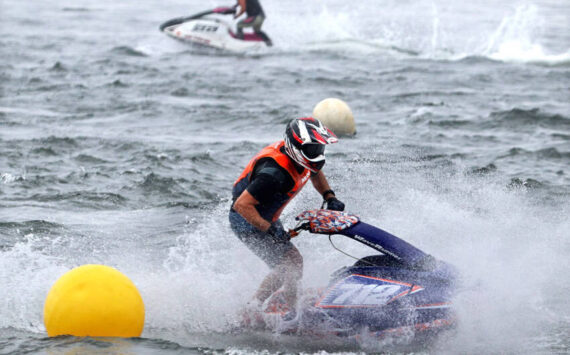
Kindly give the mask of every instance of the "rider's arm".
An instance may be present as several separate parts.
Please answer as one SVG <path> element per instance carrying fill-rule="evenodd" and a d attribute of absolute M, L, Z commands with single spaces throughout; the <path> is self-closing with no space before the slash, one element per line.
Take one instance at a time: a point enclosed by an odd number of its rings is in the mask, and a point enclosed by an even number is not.
<path fill-rule="evenodd" d="M 326 195 L 322 197 L 324 198 L 322 199 L 326 200 L 331 197 L 335 196 L 331 189 L 325 176 L 323 172 L 319 171 L 315 174 L 311 175 L 311 181 L 314 187 L 321 195 L 326 191 Z"/>
<path fill-rule="evenodd" d="M 246 0 L 238 0 L 238 4 L 240 8 L 240 10 L 235 14 L 234 18 L 237 18 L 243 14 L 246 10 Z"/>
<path fill-rule="evenodd" d="M 259 229 L 263 231 L 267 231 L 271 225 L 271 223 L 260 216 L 255 206 L 260 203 L 246 190 L 238 197 L 233 206 L 234 210 L 238 213 L 247 221 L 252 225 Z"/>

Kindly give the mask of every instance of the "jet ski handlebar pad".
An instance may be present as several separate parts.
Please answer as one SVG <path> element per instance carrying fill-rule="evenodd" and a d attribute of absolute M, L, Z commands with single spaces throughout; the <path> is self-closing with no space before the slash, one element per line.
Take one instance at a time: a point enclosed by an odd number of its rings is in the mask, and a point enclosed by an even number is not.
<path fill-rule="evenodd" d="M 360 221 L 358 216 L 344 212 L 330 210 L 319 209 L 315 210 L 307 210 L 297 216 L 296 219 L 302 225 L 308 223 L 308 228 L 310 232 L 324 234 L 334 234 L 349 228 L 356 224 Z"/>

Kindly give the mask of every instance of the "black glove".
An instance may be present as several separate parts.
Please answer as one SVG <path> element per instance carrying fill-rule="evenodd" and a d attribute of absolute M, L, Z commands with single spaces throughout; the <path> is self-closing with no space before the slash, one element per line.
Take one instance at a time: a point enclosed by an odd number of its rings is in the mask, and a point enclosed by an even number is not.
<path fill-rule="evenodd" d="M 276 244 L 277 243 L 287 243 L 291 238 L 290 234 L 284 230 L 284 229 L 281 224 L 277 222 L 273 222 L 267 232 Z"/>
<path fill-rule="evenodd" d="M 345 207 L 345 204 L 333 196 L 334 197 L 331 197 L 326 200 L 327 204 L 327 209 L 330 210 L 340 211 L 344 211 Z"/>

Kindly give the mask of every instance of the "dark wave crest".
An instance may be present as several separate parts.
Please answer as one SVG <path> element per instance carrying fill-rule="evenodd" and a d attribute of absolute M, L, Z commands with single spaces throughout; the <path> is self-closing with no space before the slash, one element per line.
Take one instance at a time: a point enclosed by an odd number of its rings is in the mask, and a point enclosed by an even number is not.
<path fill-rule="evenodd" d="M 67 12 L 87 12 L 91 11 L 90 9 L 81 7 L 64 7 L 62 10 L 62 11 Z"/>
<path fill-rule="evenodd" d="M 555 148 L 549 148 L 541 149 L 534 151 L 524 149 L 517 147 L 510 149 L 507 154 L 502 157 L 509 157 L 522 156 L 526 158 L 533 158 L 555 160 L 566 160 L 570 159 L 570 151 L 560 151 Z"/>
<path fill-rule="evenodd" d="M 8 249 L 12 247 L 17 243 L 25 239 L 25 237 L 32 234 L 44 236 L 59 235 L 67 229 L 64 225 L 44 220 L 27 220 L 29 221 L 17 222 L 0 222 L 0 251 Z"/>
<path fill-rule="evenodd" d="M 101 164 L 108 163 L 108 161 L 88 154 L 78 154 L 74 159 L 78 162 L 86 164 Z"/>
<path fill-rule="evenodd" d="M 114 47 L 111 51 L 116 54 L 127 56 L 140 57 L 144 57 L 148 56 L 146 54 L 131 47 L 127 46 L 120 46 L 118 47 Z"/>
<path fill-rule="evenodd" d="M 497 166 L 492 163 L 482 167 L 473 167 L 469 172 L 470 174 L 477 175 L 483 175 L 490 174 L 497 171 Z"/>
<path fill-rule="evenodd" d="M 536 189 L 544 187 L 544 184 L 537 180 L 530 178 L 525 179 L 517 178 L 512 178 L 507 187 L 513 189 L 525 188 L 528 189 Z"/>
<path fill-rule="evenodd" d="M 190 196 L 186 192 L 184 185 L 188 184 L 188 181 L 182 178 L 164 177 L 155 173 L 147 174 L 144 179 L 137 187 L 139 189 L 146 195 L 158 195 L 164 198 L 177 198 L 186 196 L 186 197 Z"/>
<path fill-rule="evenodd" d="M 31 220 L 23 222 L 0 222 L 0 230 L 13 229 L 19 229 L 20 232 L 24 234 L 31 233 L 31 232 L 42 233 L 48 232 L 55 228 L 64 228 L 64 226 L 60 224 L 43 220 Z"/>
<path fill-rule="evenodd" d="M 562 130 L 570 130 L 570 118 L 557 114 L 552 114 L 544 112 L 537 108 L 528 109 L 514 108 L 507 111 L 492 112 L 489 117 L 493 120 L 491 125 L 509 127 L 513 128 L 528 127 L 538 127 Z"/>
<path fill-rule="evenodd" d="M 58 193 L 47 193 L 35 194 L 25 199 L 28 200 L 42 202 L 58 202 L 62 204 L 70 204 L 76 207 L 90 208 L 102 210 L 103 209 L 113 209 L 125 205 L 127 198 L 117 193 L 103 192 L 77 191 L 72 192 Z"/>
<path fill-rule="evenodd" d="M 65 72 L 69 70 L 62 64 L 62 63 L 58 61 L 50 68 L 50 71 L 57 72 Z"/>

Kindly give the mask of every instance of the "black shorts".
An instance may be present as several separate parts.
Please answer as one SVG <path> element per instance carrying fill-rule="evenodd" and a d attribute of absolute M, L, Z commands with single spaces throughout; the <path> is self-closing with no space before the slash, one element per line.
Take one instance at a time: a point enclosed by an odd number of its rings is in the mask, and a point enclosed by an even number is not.
<path fill-rule="evenodd" d="M 285 243 L 279 243 L 274 241 L 271 236 L 253 226 L 240 215 L 232 209 L 229 211 L 229 219 L 231 228 L 238 238 L 252 251 L 258 256 L 272 269 L 278 265 L 285 254 L 287 252 L 295 246 L 289 241 Z M 282 222 L 278 221 L 276 222 L 280 224 Z"/>

